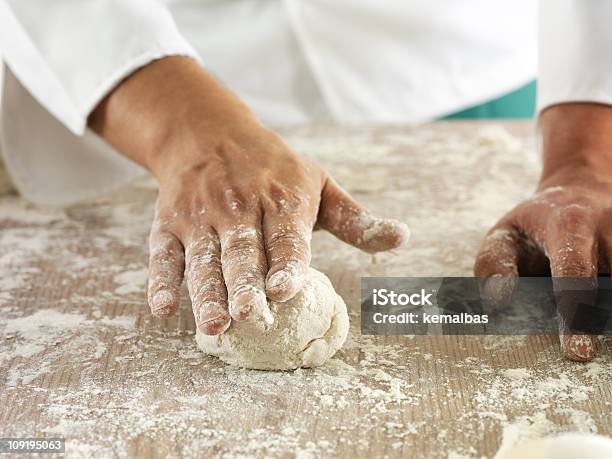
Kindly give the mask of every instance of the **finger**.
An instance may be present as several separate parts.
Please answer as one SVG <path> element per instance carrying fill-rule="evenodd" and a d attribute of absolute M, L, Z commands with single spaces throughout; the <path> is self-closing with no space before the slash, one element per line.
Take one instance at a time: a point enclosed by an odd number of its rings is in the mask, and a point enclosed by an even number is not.
<path fill-rule="evenodd" d="M 482 295 L 495 306 L 509 303 L 516 286 L 519 273 L 519 260 L 521 248 L 521 241 L 518 233 L 509 223 L 502 223 L 491 229 L 480 248 L 475 262 L 474 271 L 476 277 L 485 279 L 482 290 Z"/>
<path fill-rule="evenodd" d="M 154 223 L 149 240 L 149 262 L 148 301 L 152 314 L 158 317 L 163 318 L 172 316 L 178 308 L 180 301 L 180 286 L 183 280 L 184 266 L 184 253 L 182 244 L 172 233 L 160 229 L 159 225 Z"/>
<path fill-rule="evenodd" d="M 264 234 L 266 251 L 269 267 L 266 279 L 266 293 L 269 298 L 276 301 L 286 301 L 295 296 L 303 287 L 311 257 L 310 246 L 310 241 L 312 234 L 312 225 L 300 217 L 289 217 L 269 212 L 264 217 Z"/>
<path fill-rule="evenodd" d="M 221 261 L 221 247 L 217 236 L 213 229 L 204 227 L 200 229 L 187 245 L 186 252 L 186 279 L 197 327 L 200 332 L 207 335 L 217 335 L 223 333 L 229 326 L 231 322 L 227 304 L 227 294 L 222 272 Z"/>
<path fill-rule="evenodd" d="M 561 334 L 560 337 L 562 351 L 565 357 L 573 361 L 580 362 L 588 362 L 593 360 L 597 353 L 596 336 L 581 334 Z"/>
<path fill-rule="evenodd" d="M 407 225 L 392 219 L 386 219 L 375 217 L 369 213 L 358 204 L 336 183 L 331 179 L 327 179 L 323 189 L 318 220 L 319 226 L 328 231 L 343 241 L 369 253 L 373 253 L 388 250 L 399 247 L 408 241 L 410 234 Z"/>
<path fill-rule="evenodd" d="M 262 316 L 267 323 L 273 323 L 273 318 L 268 305 L 265 293 L 265 274 L 267 270 L 267 264 L 262 233 L 253 225 L 242 224 L 221 231 L 221 258 L 223 274 L 227 288 L 230 316 L 236 320 L 243 320 L 252 313 Z"/>
<path fill-rule="evenodd" d="M 597 292 L 597 245 L 593 226 L 587 215 L 578 206 L 570 206 L 560 210 L 550 223 L 546 242 L 560 322 L 559 328 L 562 351 L 567 358 L 577 361 L 588 361 L 594 359 L 596 352 L 595 337 L 582 333 L 574 327 L 581 322 L 580 315 L 594 306 Z"/>

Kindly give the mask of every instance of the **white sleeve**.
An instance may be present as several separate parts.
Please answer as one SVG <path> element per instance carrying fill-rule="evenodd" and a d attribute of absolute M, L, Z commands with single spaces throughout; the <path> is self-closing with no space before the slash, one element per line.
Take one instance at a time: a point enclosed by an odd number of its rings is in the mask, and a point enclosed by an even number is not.
<path fill-rule="evenodd" d="M 539 35 L 538 111 L 552 105 L 567 102 L 592 102 L 612 105 L 612 0 L 540 0 Z"/>
<path fill-rule="evenodd" d="M 196 57 L 196 53 L 178 31 L 170 13 L 160 1 L 152 0 L 27 0 L 0 0 L 0 54 L 10 70 L 39 103 L 75 134 L 82 134 L 86 127 L 87 117 L 105 95 L 120 81 L 136 69 L 159 57 L 178 54 Z"/>
<path fill-rule="evenodd" d="M 0 111 L 0 150 L 14 185 L 25 198 L 40 204 L 65 205 L 97 197 L 118 188 L 146 171 L 116 151 L 87 127 L 87 117 L 103 98 L 123 79 L 139 68 L 158 58 L 170 55 L 185 55 L 198 59 L 197 54 L 179 33 L 170 12 L 159 0 L 0 0 L 0 74 L 4 73 Z"/>

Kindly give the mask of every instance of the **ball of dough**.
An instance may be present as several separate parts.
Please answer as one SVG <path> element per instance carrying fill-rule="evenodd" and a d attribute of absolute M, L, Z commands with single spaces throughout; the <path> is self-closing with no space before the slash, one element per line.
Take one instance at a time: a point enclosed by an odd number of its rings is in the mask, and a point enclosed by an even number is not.
<path fill-rule="evenodd" d="M 338 351 L 345 341 L 348 333 L 349 321 L 345 303 L 335 291 L 328 278 L 314 269 L 310 269 L 303 290 L 292 299 L 284 303 L 270 302 L 270 308 L 274 317 L 274 323 L 270 325 L 258 318 L 239 322 L 233 321 L 229 329 L 222 334 L 215 336 L 204 335 L 198 332 L 195 337 L 199 348 L 206 353 L 217 356 L 224 362 L 246 368 L 266 370 L 288 370 L 303 367 L 314 367 L 322 365 Z"/>

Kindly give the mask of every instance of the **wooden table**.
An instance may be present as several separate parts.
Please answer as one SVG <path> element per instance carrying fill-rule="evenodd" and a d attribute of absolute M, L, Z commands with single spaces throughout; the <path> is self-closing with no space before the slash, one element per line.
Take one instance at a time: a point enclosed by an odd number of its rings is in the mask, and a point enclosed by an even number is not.
<path fill-rule="evenodd" d="M 604 339 L 602 356 L 589 365 L 566 362 L 560 356 L 556 337 L 361 337 L 359 333 L 359 283 L 361 275 L 434 276 L 470 275 L 475 252 L 488 226 L 533 189 L 539 168 L 531 124 L 507 122 L 497 126 L 478 123 L 440 123 L 418 127 L 310 126 L 280 129 L 294 148 L 320 161 L 359 200 L 377 213 L 402 219 L 410 225 L 414 236 L 408 248 L 371 258 L 324 234 L 315 234 L 313 266 L 327 273 L 348 305 L 353 326 L 346 347 L 328 364 L 320 369 L 280 373 L 235 369 L 199 352 L 194 344 L 194 322 L 187 296 L 177 316 L 161 323 L 149 316 L 144 293 L 147 257 L 146 239 L 156 190 L 151 179 L 142 180 L 108 198 L 62 210 L 35 208 L 15 196 L 0 197 L 0 436 L 28 436 L 65 437 L 68 457 L 396 457 L 487 457 L 521 439 L 572 430 L 612 435 L 612 344 Z"/>

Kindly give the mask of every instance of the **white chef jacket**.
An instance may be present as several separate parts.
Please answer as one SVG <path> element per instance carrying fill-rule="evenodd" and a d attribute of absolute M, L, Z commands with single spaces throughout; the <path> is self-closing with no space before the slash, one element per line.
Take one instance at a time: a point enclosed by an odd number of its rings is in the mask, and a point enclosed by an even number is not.
<path fill-rule="evenodd" d="M 55 0 L 0 0 L 0 50 L 5 70 L 1 106 L 2 149 L 7 166 L 20 193 L 34 202 L 60 205 L 97 196 L 144 172 L 87 129 L 87 116 L 113 87 L 139 67 L 166 55 L 184 55 L 199 59 L 203 66 L 234 90 L 268 124 L 327 120 L 341 122 L 411 122 L 427 120 L 489 100 L 530 81 L 536 74 L 536 3 L 532 0 L 412 0 L 408 1 L 340 0 Z M 540 31 L 539 108 L 572 99 L 612 103 L 612 27 L 612 2 L 605 0 L 541 0 Z"/>

